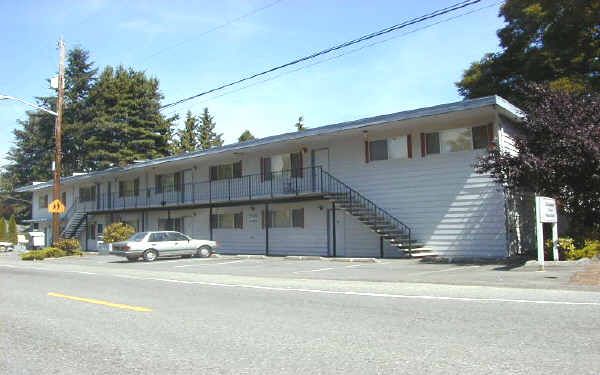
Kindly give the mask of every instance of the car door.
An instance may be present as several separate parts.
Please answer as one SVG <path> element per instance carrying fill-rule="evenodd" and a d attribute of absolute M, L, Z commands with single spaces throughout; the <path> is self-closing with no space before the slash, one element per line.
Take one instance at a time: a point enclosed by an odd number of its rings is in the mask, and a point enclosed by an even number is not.
<path fill-rule="evenodd" d="M 173 255 L 178 255 L 187 254 L 187 248 L 188 242 L 186 237 L 176 232 L 169 232 L 165 233 L 167 237 L 167 241 L 169 249 L 169 253 Z"/>
<path fill-rule="evenodd" d="M 171 255 L 171 251 L 169 247 L 168 239 L 165 232 L 155 232 L 151 233 L 148 242 L 150 247 L 158 251 L 160 256 L 166 256 Z"/>
<path fill-rule="evenodd" d="M 192 248 L 192 244 L 188 237 L 181 233 L 177 232 L 172 232 L 171 237 L 177 242 L 177 246 L 181 251 L 184 254 L 191 254 L 194 249 Z"/>

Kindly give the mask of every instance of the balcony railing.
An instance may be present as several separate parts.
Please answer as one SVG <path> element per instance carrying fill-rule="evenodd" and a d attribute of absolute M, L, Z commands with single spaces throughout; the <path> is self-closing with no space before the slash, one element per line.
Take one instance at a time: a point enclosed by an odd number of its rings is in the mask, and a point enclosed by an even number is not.
<path fill-rule="evenodd" d="M 126 196 L 118 193 L 106 193 L 98 194 L 92 201 L 82 201 L 77 197 L 75 201 L 79 210 L 88 212 L 143 208 L 175 207 L 179 206 L 239 201 L 259 200 L 290 197 L 324 192 L 328 190 L 323 185 L 323 172 L 320 166 L 297 169 L 241 176 L 242 177 L 201 182 L 172 185 L 152 186 L 141 189 Z"/>

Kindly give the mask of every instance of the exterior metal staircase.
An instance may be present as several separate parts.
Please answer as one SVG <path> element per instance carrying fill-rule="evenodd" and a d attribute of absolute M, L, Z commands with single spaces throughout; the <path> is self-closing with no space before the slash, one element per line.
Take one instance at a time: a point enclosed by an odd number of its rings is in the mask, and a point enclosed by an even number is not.
<path fill-rule="evenodd" d="M 86 212 L 79 210 L 77 204 L 73 204 L 69 210 L 65 214 L 62 219 L 67 221 L 67 224 L 61 233 L 61 238 L 75 238 L 79 237 L 85 228 L 84 224 L 87 214 Z"/>
<path fill-rule="evenodd" d="M 321 171 L 321 176 L 322 190 L 325 194 L 326 198 L 336 203 L 336 207 L 343 209 L 353 216 L 360 222 L 366 226 L 399 251 L 405 256 L 412 257 L 434 257 L 438 255 L 433 252 L 431 248 L 424 247 L 424 244 L 415 240 L 412 236 L 411 228 L 364 196 L 360 193 L 335 177 L 325 171 Z"/>

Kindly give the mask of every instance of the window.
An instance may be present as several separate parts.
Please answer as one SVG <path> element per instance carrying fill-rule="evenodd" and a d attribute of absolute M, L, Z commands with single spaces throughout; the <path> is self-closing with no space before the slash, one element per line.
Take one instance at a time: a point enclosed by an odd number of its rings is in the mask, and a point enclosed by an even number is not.
<path fill-rule="evenodd" d="M 183 224 L 182 226 L 183 219 L 181 218 L 172 218 L 170 219 L 166 218 L 162 218 L 164 219 L 159 219 L 158 224 L 158 230 L 165 231 L 175 231 L 182 232 Z"/>
<path fill-rule="evenodd" d="M 472 128 L 473 144 L 473 149 L 486 149 L 489 144 L 491 136 L 493 133 L 493 124 L 488 125 L 480 126 Z"/>
<path fill-rule="evenodd" d="M 166 234 L 169 241 L 188 241 L 189 239 L 189 238 L 180 233 L 172 232 Z"/>
<path fill-rule="evenodd" d="M 243 229 L 243 212 L 238 213 L 223 213 L 213 214 L 211 219 L 212 229 Z"/>
<path fill-rule="evenodd" d="M 380 140 L 370 141 L 368 145 L 369 157 L 369 161 L 387 160 L 394 159 L 401 159 L 410 158 L 409 149 L 409 136 L 399 136 Z"/>
<path fill-rule="evenodd" d="M 139 196 L 139 178 L 135 178 L 137 179 L 126 181 L 119 181 L 119 197 L 124 197 Z"/>
<path fill-rule="evenodd" d="M 290 176 L 295 178 L 303 176 L 303 158 L 301 152 L 296 152 L 296 153 L 273 155 L 273 156 L 261 159 L 261 175 L 263 176 L 263 180 L 270 180 L 275 173 L 276 176 L 278 172 L 290 172 Z M 283 175 L 283 173 L 278 174 Z"/>
<path fill-rule="evenodd" d="M 82 202 L 96 201 L 96 187 L 94 186 L 91 186 L 87 187 L 80 187 L 79 192 L 79 200 Z"/>
<path fill-rule="evenodd" d="M 38 198 L 38 207 L 41 209 L 47 208 L 48 206 L 48 196 L 47 194 L 45 195 L 40 195 Z"/>
<path fill-rule="evenodd" d="M 180 172 L 175 172 L 177 173 L 156 175 L 155 178 L 155 193 L 177 192 L 181 192 L 183 183 L 183 174 Z"/>
<path fill-rule="evenodd" d="M 477 149 L 487 148 L 493 129 L 493 124 L 469 128 L 462 128 L 450 129 L 438 132 L 424 134 L 424 138 L 422 141 L 423 155 L 453 152 Z"/>
<path fill-rule="evenodd" d="M 227 164 L 212 166 L 210 168 L 210 175 L 209 177 L 211 181 L 242 177 L 242 163 L 243 162 L 239 161 L 231 164 Z"/>
<path fill-rule="evenodd" d="M 269 212 L 269 228 L 284 228 L 295 227 L 304 228 L 304 208 L 299 208 L 297 209 L 289 209 L 273 210 Z M 264 210 L 263 212 L 263 229 L 264 227 Z"/>
<path fill-rule="evenodd" d="M 471 130 L 470 128 L 460 128 L 456 129 L 451 129 L 440 132 L 440 148 L 441 153 L 453 152 L 469 150 L 473 149 Z"/>
<path fill-rule="evenodd" d="M 148 241 L 151 242 L 161 242 L 168 241 L 168 238 L 167 233 L 162 233 L 158 232 L 160 233 L 151 233 L 151 234 Z"/>
<path fill-rule="evenodd" d="M 97 232 L 98 234 L 102 234 L 103 232 L 103 224 L 97 224 Z"/>

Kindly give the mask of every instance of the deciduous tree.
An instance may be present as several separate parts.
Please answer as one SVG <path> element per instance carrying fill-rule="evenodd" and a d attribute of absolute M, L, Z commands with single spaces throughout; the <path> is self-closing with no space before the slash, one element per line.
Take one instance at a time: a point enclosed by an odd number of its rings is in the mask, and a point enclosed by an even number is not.
<path fill-rule="evenodd" d="M 509 187 L 533 192 L 558 199 L 573 219 L 589 228 L 600 223 L 600 95 L 588 93 L 569 93 L 537 85 L 529 85 L 521 94 L 526 115 L 524 122 L 518 125 L 519 135 L 514 139 L 518 154 L 513 154 L 501 149 L 494 150 L 479 160 L 475 166 L 480 173 L 490 173 L 495 180 Z"/>
<path fill-rule="evenodd" d="M 507 0 L 500 10 L 500 14 L 508 24 L 497 32 L 502 49 L 500 52 L 487 54 L 479 61 L 473 63 L 464 73 L 461 81 L 456 84 L 460 94 L 466 98 L 472 98 L 495 94 L 499 94 L 519 106 L 522 99 L 517 88 L 525 82 L 545 83 L 556 89 L 579 92 L 600 90 L 600 0 Z"/>

